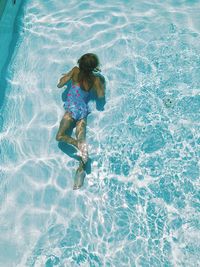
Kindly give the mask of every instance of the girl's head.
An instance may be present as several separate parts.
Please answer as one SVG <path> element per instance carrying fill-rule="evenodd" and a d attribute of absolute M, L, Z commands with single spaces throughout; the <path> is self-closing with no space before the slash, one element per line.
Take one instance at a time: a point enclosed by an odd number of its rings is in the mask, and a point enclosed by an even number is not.
<path fill-rule="evenodd" d="M 83 55 L 79 58 L 78 62 L 79 68 L 79 69 L 84 72 L 89 73 L 93 71 L 95 71 L 99 70 L 98 68 L 99 64 L 99 60 L 97 56 L 98 55 L 96 55 L 92 53 L 87 53 Z"/>

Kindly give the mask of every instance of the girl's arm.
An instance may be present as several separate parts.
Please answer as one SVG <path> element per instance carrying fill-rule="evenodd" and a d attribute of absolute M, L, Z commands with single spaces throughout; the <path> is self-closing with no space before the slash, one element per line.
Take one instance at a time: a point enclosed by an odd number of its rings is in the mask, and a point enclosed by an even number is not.
<path fill-rule="evenodd" d="M 98 99 L 99 98 L 104 98 L 105 96 L 105 87 L 100 80 L 100 79 L 98 76 L 95 81 L 95 87 Z"/>
<path fill-rule="evenodd" d="M 57 86 L 58 88 L 62 88 L 72 77 L 74 72 L 74 70 L 76 67 L 73 68 L 73 69 L 66 74 L 63 74 L 65 75 L 61 77 L 59 82 Z"/>
<path fill-rule="evenodd" d="M 97 110 L 102 111 L 104 110 L 104 107 L 106 103 L 105 94 L 105 80 L 103 84 L 101 80 L 99 77 L 98 78 L 97 76 L 95 83 L 95 88 L 97 96 L 96 102 L 96 106 Z"/>

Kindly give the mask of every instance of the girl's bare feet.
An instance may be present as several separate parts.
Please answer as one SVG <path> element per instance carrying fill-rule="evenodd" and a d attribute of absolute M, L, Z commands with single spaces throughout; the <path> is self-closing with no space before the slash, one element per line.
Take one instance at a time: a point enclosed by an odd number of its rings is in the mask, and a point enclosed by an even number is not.
<path fill-rule="evenodd" d="M 73 190 L 80 189 L 78 188 L 82 187 L 83 183 L 84 183 L 84 179 L 86 175 L 86 174 L 82 166 L 80 165 L 76 172 L 74 180 L 74 183 Z"/>

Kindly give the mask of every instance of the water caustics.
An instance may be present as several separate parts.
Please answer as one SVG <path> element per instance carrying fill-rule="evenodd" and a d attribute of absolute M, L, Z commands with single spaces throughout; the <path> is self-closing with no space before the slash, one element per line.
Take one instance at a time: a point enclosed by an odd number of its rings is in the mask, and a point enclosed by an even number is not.
<path fill-rule="evenodd" d="M 198 1 L 108 1 L 104 0 L 86 1 L 69 0 L 49 1 L 29 0 L 24 3 L 18 42 L 8 67 L 6 95 L 0 122 L 1 127 L 0 174 L 1 178 L 0 197 L 1 202 L 0 219 L 1 236 L 0 241 L 0 265 L 21 267 L 30 266 L 112 266 L 116 267 L 139 266 L 166 266 L 197 266 L 199 258 L 199 199 L 198 180 L 199 176 L 200 120 L 199 72 L 200 62 L 200 24 L 199 17 L 200 5 Z M 106 97 L 107 101 L 104 112 L 96 110 L 95 103 L 91 103 L 92 113 L 88 116 L 87 137 L 90 156 L 92 160 L 91 171 L 86 177 L 83 189 L 77 192 L 72 191 L 73 177 L 78 164 L 72 150 L 71 157 L 67 155 L 59 148 L 55 138 L 63 112 L 62 90 L 56 87 L 59 76 L 73 67 L 80 56 L 87 52 L 97 53 L 101 61 L 101 68 L 107 82 Z"/>

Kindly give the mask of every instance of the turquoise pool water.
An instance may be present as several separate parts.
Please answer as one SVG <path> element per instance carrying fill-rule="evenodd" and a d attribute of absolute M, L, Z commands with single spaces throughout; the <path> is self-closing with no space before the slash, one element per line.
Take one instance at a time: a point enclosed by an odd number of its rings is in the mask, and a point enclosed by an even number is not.
<path fill-rule="evenodd" d="M 166 267 L 177 266 L 186 267 L 199 266 L 200 246 L 200 201 L 199 178 L 200 136 L 200 97 L 199 93 L 200 83 L 200 2 L 185 0 L 169 1 L 110 1 L 102 0 L 86 1 L 68 0 L 51 1 L 32 0 L 24 2 L 15 26 L 18 33 L 17 43 L 11 48 L 12 54 L 4 79 L 5 89 L 5 97 L 1 111 L 0 156 L 0 198 L 1 202 L 0 217 L 0 266 L 13 267 L 53 267 L 99 266 L 112 267 Z M 60 75 L 75 65 L 78 58 L 87 51 L 97 53 L 101 61 L 101 68 L 107 82 L 105 111 L 96 110 L 95 103 L 91 103 L 92 113 L 88 117 L 87 137 L 92 166 L 80 191 L 72 191 L 73 179 L 78 163 L 74 158 L 73 151 L 64 146 L 58 146 L 55 137 L 61 119 L 64 112 L 62 94 L 64 90 L 55 87 Z"/>

